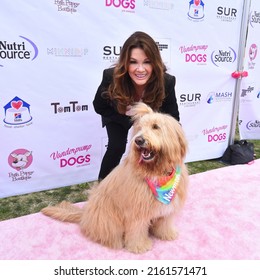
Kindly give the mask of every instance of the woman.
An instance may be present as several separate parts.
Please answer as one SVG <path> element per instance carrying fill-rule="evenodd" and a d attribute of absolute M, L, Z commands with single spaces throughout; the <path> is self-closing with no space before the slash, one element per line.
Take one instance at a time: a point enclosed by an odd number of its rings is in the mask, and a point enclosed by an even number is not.
<path fill-rule="evenodd" d="M 102 81 L 97 90 L 93 103 L 95 111 L 102 116 L 102 126 L 107 128 L 108 142 L 107 150 L 103 158 L 99 175 L 99 180 L 105 178 L 113 168 L 118 165 L 125 151 L 126 147 L 128 132 L 131 126 L 130 117 L 126 115 L 127 107 L 132 105 L 135 102 L 141 101 L 147 104 L 154 110 L 170 114 L 179 121 L 179 114 L 175 91 L 175 77 L 165 72 L 166 68 L 161 58 L 159 49 L 156 43 L 148 34 L 139 31 L 132 34 L 125 42 L 121 50 L 119 60 L 115 67 L 104 70 Z"/>

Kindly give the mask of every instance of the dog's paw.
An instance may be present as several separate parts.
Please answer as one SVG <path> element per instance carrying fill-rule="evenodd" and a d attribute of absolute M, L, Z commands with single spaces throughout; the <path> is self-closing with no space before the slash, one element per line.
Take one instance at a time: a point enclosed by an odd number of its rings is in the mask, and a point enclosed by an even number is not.
<path fill-rule="evenodd" d="M 148 238 L 147 239 L 140 241 L 137 242 L 137 243 L 133 241 L 132 242 L 125 245 L 125 248 L 129 251 L 138 254 L 144 253 L 150 250 L 151 250 L 152 246 L 152 240 Z"/>
<path fill-rule="evenodd" d="M 151 231 L 151 234 L 157 238 L 163 240 L 174 240 L 178 238 L 178 231 L 176 231 L 176 230 L 172 228 L 164 229 L 153 228 Z"/>

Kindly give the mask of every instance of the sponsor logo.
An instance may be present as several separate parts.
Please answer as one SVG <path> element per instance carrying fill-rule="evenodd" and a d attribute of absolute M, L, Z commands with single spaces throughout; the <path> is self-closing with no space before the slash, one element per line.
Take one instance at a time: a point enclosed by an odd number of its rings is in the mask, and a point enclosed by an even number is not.
<path fill-rule="evenodd" d="M 30 39 L 23 36 L 18 36 L 23 40 L 17 41 L 8 41 L 6 40 L 0 41 L 0 67 L 3 67 L 2 61 L 9 60 L 11 61 L 15 60 L 24 61 L 32 61 L 36 59 L 38 55 L 38 49 L 35 43 L 31 40 Z"/>
<path fill-rule="evenodd" d="M 54 112 L 54 114 L 61 113 L 71 113 L 84 111 L 88 111 L 88 105 L 82 105 L 78 104 L 78 101 L 70 101 L 68 106 L 62 106 L 61 107 L 60 102 L 55 102 L 51 103 L 51 106 L 53 106 Z"/>
<path fill-rule="evenodd" d="M 105 5 L 106 7 L 110 7 L 122 9 L 121 11 L 124 12 L 129 12 L 134 13 L 135 11 L 135 0 L 105 0 Z"/>
<path fill-rule="evenodd" d="M 8 161 L 9 166 L 15 170 L 14 172 L 9 172 L 8 175 L 12 182 L 13 181 L 26 181 L 32 178 L 34 171 L 29 171 L 28 169 L 31 165 L 33 161 L 32 151 L 30 151 L 26 149 L 17 149 L 15 150 L 9 154 Z"/>
<path fill-rule="evenodd" d="M 225 142 L 227 139 L 227 134 L 226 132 L 228 125 L 221 125 L 223 126 L 215 127 L 208 129 L 207 128 L 202 131 L 202 134 L 206 136 L 209 143 L 218 143 Z"/>
<path fill-rule="evenodd" d="M 248 56 L 249 54 L 249 59 L 250 61 L 248 63 L 248 69 L 253 69 L 255 68 L 255 64 L 257 64 L 253 61 L 255 60 L 257 55 L 258 49 L 257 45 L 253 43 L 251 46 L 250 45 Z"/>
<path fill-rule="evenodd" d="M 245 97 L 249 95 L 247 94 L 250 93 L 254 90 L 254 87 L 248 86 L 248 88 L 246 89 L 242 89 L 241 96 L 241 97 Z"/>
<path fill-rule="evenodd" d="M 62 168 L 67 167 L 71 167 L 75 166 L 76 167 L 80 167 L 85 166 L 90 164 L 91 158 L 89 151 L 91 149 L 92 145 L 85 145 L 80 147 L 68 148 L 63 151 L 58 151 L 51 153 L 50 158 L 51 158 L 59 163 L 59 167 Z"/>
<path fill-rule="evenodd" d="M 86 48 L 81 48 L 77 47 L 71 48 L 65 48 L 61 47 L 63 48 L 47 48 L 47 55 L 51 56 L 60 57 L 83 57 L 87 55 L 88 53 L 88 49 Z"/>
<path fill-rule="evenodd" d="M 201 0 L 191 0 L 190 2 L 189 0 L 189 5 L 188 18 L 193 21 L 201 21 L 203 20 L 205 15 L 204 14 L 204 7 L 205 5 L 203 1 Z"/>
<path fill-rule="evenodd" d="M 147 7 L 151 8 L 151 9 L 168 10 L 172 10 L 174 7 L 174 0 L 144 0 L 144 6 Z"/>
<path fill-rule="evenodd" d="M 224 64 L 229 63 L 233 63 L 235 62 L 237 57 L 236 53 L 233 48 L 229 47 L 228 46 L 229 50 L 221 50 L 213 51 L 211 55 L 211 60 L 214 65 L 218 67 L 223 65 Z"/>
<path fill-rule="evenodd" d="M 55 0 L 54 3 L 57 7 L 58 8 L 58 12 L 65 12 L 70 13 L 72 14 L 77 12 L 77 9 L 80 4 L 81 3 L 75 2 L 74 2 L 67 0 Z"/>
<path fill-rule="evenodd" d="M 236 19 L 237 14 L 237 10 L 236 8 L 224 7 L 221 6 L 217 7 L 217 18 L 221 20 L 221 21 L 230 22 L 235 21 Z"/>
<path fill-rule="evenodd" d="M 207 97 L 206 100 L 206 101 L 208 104 L 212 104 L 216 102 L 223 102 L 230 101 L 232 98 L 233 94 L 234 93 L 226 91 L 228 92 L 210 92 Z"/>
<path fill-rule="evenodd" d="M 249 121 L 246 125 L 246 127 L 249 131 L 253 132 L 257 132 L 256 131 L 258 132 L 260 129 L 260 121 L 258 120 L 251 121 L 253 120 Z"/>
<path fill-rule="evenodd" d="M 253 29 L 255 24 L 259 24 L 260 22 L 260 12 L 254 11 L 252 11 L 250 15 L 250 21 L 249 19 L 251 27 L 252 27 Z"/>
<path fill-rule="evenodd" d="M 26 123 L 27 126 L 32 124 L 31 120 L 32 120 L 31 114 L 30 111 L 30 104 L 29 104 L 17 96 L 14 98 L 8 103 L 3 107 L 4 109 L 5 118 L 4 119 L 5 127 L 24 127 Z"/>
<path fill-rule="evenodd" d="M 200 104 L 201 100 L 201 93 L 192 93 L 184 94 L 184 93 L 180 95 L 180 106 L 187 107 L 193 107 Z"/>
<path fill-rule="evenodd" d="M 184 55 L 185 62 L 188 63 L 194 63 L 198 65 L 206 65 L 207 61 L 207 54 L 205 53 L 208 48 L 208 45 L 195 45 L 185 46 L 185 45 L 179 47 L 179 50 L 182 55 Z"/>
<path fill-rule="evenodd" d="M 116 63 L 118 60 L 122 47 L 122 46 L 111 45 L 107 45 L 103 47 L 103 60 L 112 63 Z M 155 41 L 160 51 L 161 57 L 165 64 L 167 64 L 168 61 L 170 64 L 170 39 L 165 38 L 161 38 L 156 40 Z"/>

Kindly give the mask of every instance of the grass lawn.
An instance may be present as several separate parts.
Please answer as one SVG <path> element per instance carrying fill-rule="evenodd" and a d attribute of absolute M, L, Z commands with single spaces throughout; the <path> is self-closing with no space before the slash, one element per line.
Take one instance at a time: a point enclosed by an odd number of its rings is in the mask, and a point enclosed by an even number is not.
<path fill-rule="evenodd" d="M 26 195 L 14 196 L 0 199 L 0 221 L 17 217 L 38 212 L 44 207 L 50 204 L 54 205 L 64 200 L 70 201 L 73 203 L 85 201 L 87 197 L 87 189 L 95 182 L 86 182 L 86 183 L 77 185 L 69 186 L 61 188 L 39 192 L 27 194 Z M 215 160 L 210 160 L 187 163 L 188 168 L 190 174 L 198 173 L 227 166 L 217 159 Z M 249 142 L 253 142 L 255 147 L 256 158 L 259 159 L 260 157 L 260 140 L 253 140 Z"/>

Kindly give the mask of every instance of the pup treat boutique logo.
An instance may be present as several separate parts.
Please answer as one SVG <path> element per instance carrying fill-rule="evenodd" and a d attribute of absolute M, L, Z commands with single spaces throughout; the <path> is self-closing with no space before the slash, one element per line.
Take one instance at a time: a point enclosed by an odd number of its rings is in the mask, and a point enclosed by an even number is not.
<path fill-rule="evenodd" d="M 30 39 L 23 36 L 19 36 L 21 40 L 12 41 L 8 41 L 6 40 L 0 41 L 0 67 L 3 67 L 6 61 L 31 61 L 35 60 L 38 55 L 38 49 L 35 43 Z"/>
<path fill-rule="evenodd" d="M 31 165 L 33 161 L 32 151 L 30 151 L 26 149 L 20 148 L 22 149 L 17 149 L 13 151 L 9 154 L 8 161 L 9 166 L 15 170 L 14 172 L 9 172 L 9 178 L 13 181 L 26 181 L 31 179 L 34 172 L 35 171 L 30 170 L 29 168 Z"/>
<path fill-rule="evenodd" d="M 32 121 L 32 117 L 30 111 L 30 104 L 29 104 L 17 96 L 14 98 L 8 103 L 4 106 L 5 117 L 4 119 L 5 127 L 11 128 L 14 127 L 16 128 L 21 127 L 28 126 L 32 124 L 31 119 Z"/>

